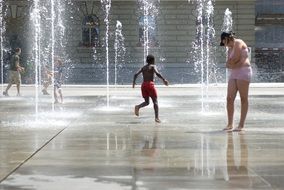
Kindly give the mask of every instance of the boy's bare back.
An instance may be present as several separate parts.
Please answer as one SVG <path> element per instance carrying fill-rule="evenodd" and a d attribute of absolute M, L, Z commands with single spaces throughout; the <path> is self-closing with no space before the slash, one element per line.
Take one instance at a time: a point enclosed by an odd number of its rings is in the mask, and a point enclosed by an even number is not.
<path fill-rule="evenodd" d="M 168 81 L 162 77 L 162 76 L 158 71 L 155 64 L 155 59 L 153 55 L 148 55 L 147 58 L 147 65 L 144 66 L 135 74 L 134 75 L 132 87 L 134 88 L 136 84 L 135 82 L 138 75 L 142 73 L 143 77 L 143 82 L 154 82 L 154 79 L 155 75 L 161 79 L 162 79 L 164 84 L 167 85 L 168 85 Z"/>
<path fill-rule="evenodd" d="M 141 70 L 142 70 L 143 80 L 145 82 L 154 81 L 155 71 L 155 66 L 153 65 L 148 65 L 150 64 L 143 66 Z"/>

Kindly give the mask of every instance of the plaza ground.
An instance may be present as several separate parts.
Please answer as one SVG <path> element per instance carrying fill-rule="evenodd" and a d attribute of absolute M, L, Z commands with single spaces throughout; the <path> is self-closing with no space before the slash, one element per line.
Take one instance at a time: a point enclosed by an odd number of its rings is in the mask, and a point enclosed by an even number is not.
<path fill-rule="evenodd" d="M 141 190 L 230 189 L 254 189 L 279 190 L 284 188 L 284 84 L 252 84 L 250 90 L 250 106 L 244 132 L 223 132 L 222 130 L 226 125 L 226 84 L 220 84 L 201 89 L 198 85 L 176 85 L 168 87 L 158 86 L 161 124 L 154 123 L 154 113 L 152 103 L 146 108 L 140 110 L 140 118 L 134 115 L 134 105 L 142 102 L 139 86 L 133 90 L 130 86 L 111 86 L 109 90 L 109 107 L 106 106 L 106 86 L 63 86 L 64 104 L 52 104 L 52 97 L 39 94 L 38 100 L 35 97 L 36 89 L 32 86 L 22 86 L 22 97 L 16 97 L 15 86 L 9 91 L 10 97 L 0 97 L 0 190 L 48 190 L 52 189 L 85 190 L 93 189 L 104 190 Z M 238 96 L 235 103 L 235 123 L 237 126 L 240 110 L 240 100 Z"/>

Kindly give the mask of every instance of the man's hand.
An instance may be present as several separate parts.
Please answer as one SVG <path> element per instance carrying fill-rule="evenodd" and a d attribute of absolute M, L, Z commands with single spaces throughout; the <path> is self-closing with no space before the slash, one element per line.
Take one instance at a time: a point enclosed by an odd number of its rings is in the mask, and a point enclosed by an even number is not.
<path fill-rule="evenodd" d="M 135 88 L 136 83 L 134 82 L 133 81 L 132 88 Z"/>
<path fill-rule="evenodd" d="M 163 81 L 164 85 L 168 86 L 169 84 L 169 83 L 165 78 Z"/>
<path fill-rule="evenodd" d="M 24 70 L 24 67 L 18 67 L 17 71 L 18 70 L 20 72 L 24 72 L 25 68 Z"/>
<path fill-rule="evenodd" d="M 53 74 L 53 72 L 48 70 L 46 72 L 47 74 L 52 76 Z"/>
<path fill-rule="evenodd" d="M 231 69 L 232 69 L 232 65 L 228 62 L 226 64 L 226 68 Z"/>

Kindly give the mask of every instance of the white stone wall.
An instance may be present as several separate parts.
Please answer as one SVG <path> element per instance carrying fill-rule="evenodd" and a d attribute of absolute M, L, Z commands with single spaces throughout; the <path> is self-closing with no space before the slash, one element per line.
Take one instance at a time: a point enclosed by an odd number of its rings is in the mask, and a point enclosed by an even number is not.
<path fill-rule="evenodd" d="M 187 60 L 192 59 L 190 52 L 195 35 L 196 29 L 195 25 L 196 15 L 196 8 L 193 0 L 189 4 L 188 0 L 160 0 L 159 14 L 157 19 L 158 37 L 160 47 L 150 48 L 150 53 L 155 55 L 160 66 L 163 72 L 171 75 L 173 81 L 180 82 L 184 79 L 179 79 L 180 75 L 175 69 L 183 70 L 183 68 L 194 67 L 187 64 Z M 75 72 L 78 79 L 82 78 L 80 74 L 84 73 L 84 69 L 91 73 L 93 67 L 102 68 L 105 61 L 105 49 L 104 45 L 105 32 L 104 13 L 102 10 L 100 1 L 87 1 L 87 3 L 95 3 L 93 11 L 100 19 L 100 39 L 102 47 L 94 49 L 92 48 L 80 47 L 82 31 L 81 26 L 84 13 L 79 8 L 84 1 L 74 1 L 73 5 L 68 5 L 65 13 L 66 19 L 66 54 L 70 60 L 73 66 L 78 68 Z M 125 39 L 126 51 L 125 65 L 129 68 L 129 73 L 132 75 L 131 71 L 135 70 L 143 64 L 144 60 L 143 47 L 137 47 L 138 39 L 138 13 L 136 0 L 113 0 L 111 8 L 109 44 L 110 52 L 110 64 L 112 65 L 114 61 L 114 51 L 113 47 L 114 41 L 114 33 L 117 19 L 123 24 L 123 32 Z M 215 5 L 214 23 L 216 32 L 215 46 L 216 50 L 216 61 L 220 68 L 223 68 L 225 59 L 224 48 L 219 47 L 219 38 L 223 21 L 224 11 L 228 8 L 232 11 L 233 21 L 233 28 L 237 36 L 245 41 L 254 51 L 255 37 L 254 31 L 255 21 L 255 4 L 254 0 L 240 0 L 236 1 L 222 0 L 216 0 Z M 8 25 L 8 31 L 16 31 L 9 28 L 13 28 L 21 26 Z M 91 81 L 95 83 L 100 80 L 95 77 Z M 252 62 L 254 62 L 254 53 L 252 56 Z M 99 72 L 97 68 L 93 72 Z M 190 78 L 186 80 L 190 83 Z M 11 1 L 14 3 L 18 1 Z M 26 23 L 21 24 L 26 25 Z"/>

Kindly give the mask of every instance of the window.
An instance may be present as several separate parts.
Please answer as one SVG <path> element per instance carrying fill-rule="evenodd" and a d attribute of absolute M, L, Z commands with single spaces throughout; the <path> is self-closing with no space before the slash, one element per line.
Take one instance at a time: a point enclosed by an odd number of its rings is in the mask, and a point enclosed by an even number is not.
<path fill-rule="evenodd" d="M 88 47 L 98 47 L 99 45 L 99 20 L 97 16 L 95 15 L 88 15 L 84 17 L 82 24 L 82 45 Z"/>

